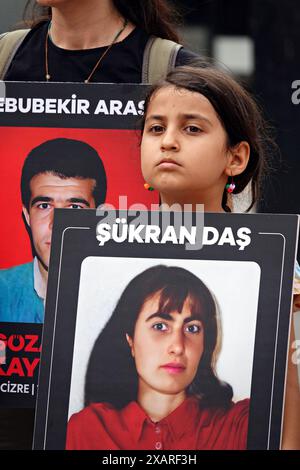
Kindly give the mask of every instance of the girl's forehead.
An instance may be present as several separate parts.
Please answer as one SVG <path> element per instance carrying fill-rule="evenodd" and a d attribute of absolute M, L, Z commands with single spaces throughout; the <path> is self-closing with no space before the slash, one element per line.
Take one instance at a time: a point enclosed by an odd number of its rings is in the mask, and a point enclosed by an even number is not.
<path fill-rule="evenodd" d="M 147 314 L 151 311 L 152 313 L 156 312 L 165 313 L 180 313 L 180 314 L 184 312 L 188 315 L 197 315 L 197 313 L 202 317 L 201 299 L 198 298 L 196 299 L 188 292 L 184 295 L 177 298 L 172 292 L 166 293 L 163 288 L 153 293 L 148 296 L 145 301 L 140 311 L 140 314 Z"/>
<path fill-rule="evenodd" d="M 155 91 L 152 95 L 150 99 L 147 111 L 147 114 L 155 112 L 158 108 L 160 112 L 168 113 L 166 112 L 176 110 L 179 112 L 198 112 L 216 115 L 215 109 L 209 100 L 202 94 L 195 91 L 191 91 L 184 88 L 167 85 Z"/>

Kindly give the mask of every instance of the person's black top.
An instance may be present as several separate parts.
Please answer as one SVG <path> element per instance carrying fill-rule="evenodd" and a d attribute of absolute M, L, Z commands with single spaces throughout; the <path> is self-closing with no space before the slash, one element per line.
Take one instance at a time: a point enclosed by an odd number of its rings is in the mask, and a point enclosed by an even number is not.
<path fill-rule="evenodd" d="M 91 82 L 114 83 L 140 83 L 142 70 L 143 54 L 149 35 L 142 30 L 136 27 L 124 40 L 113 45 L 103 59 L 92 77 Z M 5 81 L 45 81 L 45 44 L 48 26 L 49 22 L 41 22 L 29 32 L 16 54 L 5 76 Z M 54 45 L 49 38 L 48 43 L 48 64 L 52 82 L 84 82 L 91 72 L 107 46 L 85 50 L 65 50 Z M 187 64 L 191 60 L 198 56 L 185 48 L 181 48 L 177 56 L 176 66 Z"/>

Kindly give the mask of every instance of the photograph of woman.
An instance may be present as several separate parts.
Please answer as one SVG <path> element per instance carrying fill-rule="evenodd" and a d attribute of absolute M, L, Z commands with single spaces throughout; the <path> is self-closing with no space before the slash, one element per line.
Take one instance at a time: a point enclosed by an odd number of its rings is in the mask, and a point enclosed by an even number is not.
<path fill-rule="evenodd" d="M 67 432 L 66 449 L 118 450 L 145 449 L 163 450 L 184 449 L 247 449 L 249 398 L 234 402 L 232 386 L 218 379 L 215 370 L 216 362 L 221 345 L 221 329 L 218 303 L 204 282 L 190 271 L 182 267 L 159 264 L 146 269 L 131 279 L 123 291 L 111 316 L 94 344 L 89 360 L 85 378 L 85 408 L 70 417 Z"/>

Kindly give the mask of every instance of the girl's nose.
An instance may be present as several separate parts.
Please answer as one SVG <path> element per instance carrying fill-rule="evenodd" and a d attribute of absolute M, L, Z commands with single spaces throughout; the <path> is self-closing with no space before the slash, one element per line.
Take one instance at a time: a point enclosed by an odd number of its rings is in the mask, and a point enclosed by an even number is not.
<path fill-rule="evenodd" d="M 182 355 L 184 351 L 184 336 L 181 330 L 176 332 L 173 332 L 173 333 L 170 338 L 170 342 L 168 350 L 169 353 L 178 356 Z"/>
<path fill-rule="evenodd" d="M 176 131 L 171 129 L 167 129 L 163 135 L 162 137 L 161 146 L 162 151 L 171 150 L 175 151 L 179 149 L 179 146 L 178 135 Z"/>

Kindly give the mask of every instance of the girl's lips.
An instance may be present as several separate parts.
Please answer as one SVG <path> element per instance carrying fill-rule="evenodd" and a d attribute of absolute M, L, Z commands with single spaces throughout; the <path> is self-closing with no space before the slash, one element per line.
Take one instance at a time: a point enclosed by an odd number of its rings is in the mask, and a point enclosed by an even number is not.
<path fill-rule="evenodd" d="M 168 169 L 175 169 L 179 167 L 179 165 L 175 163 L 171 162 L 163 162 L 158 165 L 158 168 L 167 170 Z"/>
<path fill-rule="evenodd" d="M 172 374 L 177 374 L 182 372 L 185 370 L 185 366 L 181 364 L 171 363 L 170 364 L 166 364 L 162 366 L 160 366 L 168 372 Z"/>
<path fill-rule="evenodd" d="M 179 163 L 174 160 L 165 158 L 167 159 L 162 159 L 158 164 L 157 166 L 161 168 L 172 168 L 176 167 L 181 166 Z"/>

